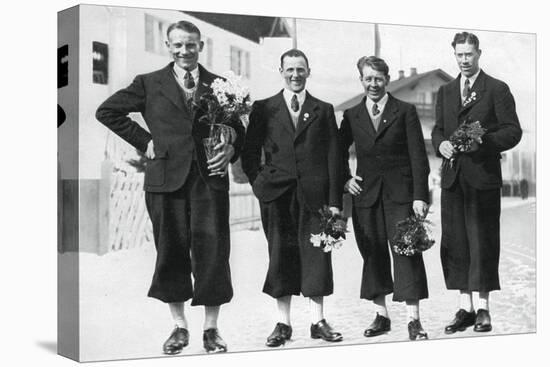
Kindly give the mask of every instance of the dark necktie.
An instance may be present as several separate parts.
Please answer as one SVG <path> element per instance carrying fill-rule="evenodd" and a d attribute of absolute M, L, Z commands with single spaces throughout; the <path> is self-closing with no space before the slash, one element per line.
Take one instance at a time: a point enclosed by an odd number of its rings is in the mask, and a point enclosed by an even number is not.
<path fill-rule="evenodd" d="M 372 112 L 373 116 L 377 116 L 380 112 L 379 108 L 378 110 L 378 106 L 375 102 L 372 107 Z"/>
<path fill-rule="evenodd" d="M 298 112 L 299 108 L 299 104 L 296 93 L 294 94 L 291 100 L 291 108 L 294 112 Z"/>
<path fill-rule="evenodd" d="M 463 92 L 462 91 L 463 100 L 466 100 L 468 97 L 470 93 L 470 83 L 469 79 L 466 79 L 465 82 Z"/>
<path fill-rule="evenodd" d="M 184 76 L 184 87 L 187 89 L 193 89 L 195 86 L 195 82 L 193 77 L 189 71 L 187 69 L 186 72 Z"/>

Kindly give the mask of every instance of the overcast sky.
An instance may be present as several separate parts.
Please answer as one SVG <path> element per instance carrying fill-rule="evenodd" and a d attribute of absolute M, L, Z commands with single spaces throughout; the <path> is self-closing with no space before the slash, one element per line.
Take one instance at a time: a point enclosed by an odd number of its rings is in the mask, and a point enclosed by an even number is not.
<path fill-rule="evenodd" d="M 374 54 L 374 25 L 369 23 L 345 22 L 299 19 L 297 23 L 298 45 L 309 57 L 312 75 L 308 83 L 308 89 L 319 97 L 336 105 L 361 92 L 362 88 L 358 80 L 358 74 L 355 64 L 359 57 Z M 506 82 L 509 86 L 516 100 L 518 114 L 523 127 L 527 132 L 523 144 L 535 144 L 528 136 L 535 131 L 536 43 L 535 34 L 465 30 L 475 32 L 479 39 L 482 52 L 480 66 L 487 73 Z M 381 56 L 389 64 L 391 78 L 396 79 L 400 69 L 405 70 L 405 76 L 409 75 L 411 67 L 416 67 L 419 74 L 439 67 L 454 77 L 459 73 L 454 57 L 451 43 L 455 33 L 462 30 L 457 29 L 380 24 Z"/>

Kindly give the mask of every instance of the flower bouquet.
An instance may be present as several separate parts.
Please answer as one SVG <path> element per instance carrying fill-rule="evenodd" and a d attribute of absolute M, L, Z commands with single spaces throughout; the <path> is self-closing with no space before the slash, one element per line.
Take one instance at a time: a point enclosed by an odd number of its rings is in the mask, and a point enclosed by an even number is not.
<path fill-rule="evenodd" d="M 399 255 L 410 256 L 420 253 L 432 247 L 435 241 L 429 237 L 428 225 L 432 225 L 432 223 L 424 218 L 422 218 L 413 214 L 409 217 L 401 221 L 396 224 L 396 231 L 394 236 L 390 243 L 394 252 Z"/>
<path fill-rule="evenodd" d="M 198 102 L 194 103 L 195 109 L 203 113 L 198 122 L 208 125 L 208 135 L 202 140 L 207 159 L 210 159 L 218 153 L 214 148 L 222 142 L 233 142 L 236 131 L 230 126 L 236 121 L 246 119 L 251 109 L 251 103 L 249 91 L 247 87 L 241 85 L 239 77 L 231 72 L 226 74 L 225 79 L 217 78 L 212 82 L 211 87 L 212 91 L 201 96 Z"/>
<path fill-rule="evenodd" d="M 449 139 L 450 142 L 456 150 L 460 153 L 464 153 L 470 151 L 475 143 L 482 144 L 482 137 L 485 133 L 486 129 L 482 127 L 479 121 L 472 122 L 471 120 L 466 120 L 452 133 Z M 444 164 L 449 164 L 453 166 L 455 158 L 453 157 L 450 159 L 444 159 Z"/>
<path fill-rule="evenodd" d="M 326 205 L 321 209 L 319 210 L 321 222 L 320 225 L 321 233 L 315 234 L 311 234 L 310 241 L 314 247 L 320 247 L 325 253 L 341 247 L 343 241 L 346 237 L 345 234 L 347 231 L 347 220 L 339 214 L 333 214 Z"/>

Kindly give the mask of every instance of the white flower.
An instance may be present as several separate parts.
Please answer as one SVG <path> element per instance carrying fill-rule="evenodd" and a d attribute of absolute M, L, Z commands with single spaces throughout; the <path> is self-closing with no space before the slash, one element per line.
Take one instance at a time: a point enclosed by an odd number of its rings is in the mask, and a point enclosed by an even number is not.
<path fill-rule="evenodd" d="M 313 245 L 315 247 L 320 247 L 323 240 L 322 232 L 321 234 L 311 234 L 310 241 Z"/>
<path fill-rule="evenodd" d="M 309 113 L 306 112 L 304 115 L 304 121 L 308 119 L 309 117 Z"/>

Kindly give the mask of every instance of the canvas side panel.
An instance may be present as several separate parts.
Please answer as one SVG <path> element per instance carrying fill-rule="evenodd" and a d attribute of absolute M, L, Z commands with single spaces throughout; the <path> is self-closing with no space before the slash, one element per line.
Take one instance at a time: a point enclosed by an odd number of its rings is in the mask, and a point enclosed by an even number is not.
<path fill-rule="evenodd" d="M 79 125 L 78 113 L 79 109 L 79 96 L 78 92 L 79 78 L 79 6 L 58 12 L 58 133 L 58 290 L 58 354 L 78 361 L 80 355 L 79 320 L 79 237 L 78 233 L 79 223 L 79 141 L 78 137 Z"/>

